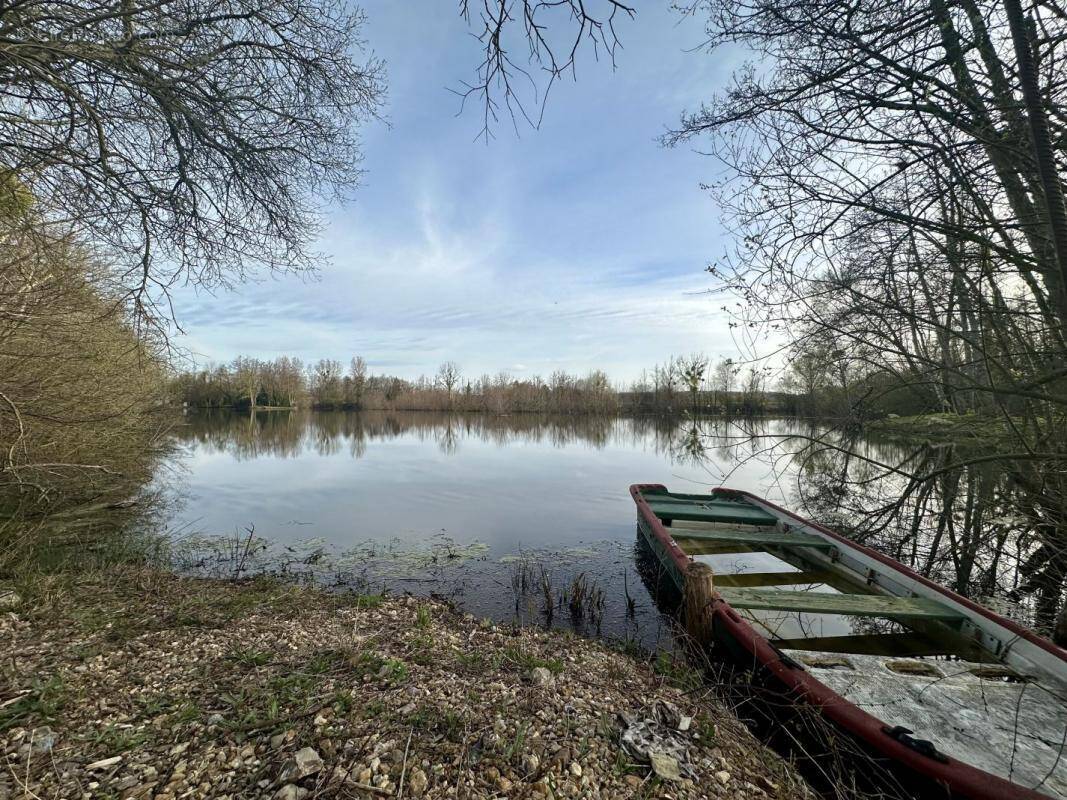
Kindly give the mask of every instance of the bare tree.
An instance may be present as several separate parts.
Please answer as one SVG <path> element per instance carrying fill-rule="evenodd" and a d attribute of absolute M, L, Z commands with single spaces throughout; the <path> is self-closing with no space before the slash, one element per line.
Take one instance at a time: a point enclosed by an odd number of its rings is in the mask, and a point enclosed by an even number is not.
<path fill-rule="evenodd" d="M 446 361 L 440 365 L 436 377 L 436 382 L 445 389 L 449 406 L 451 407 L 453 399 L 453 392 L 461 377 L 461 371 L 457 363 L 453 361 Z"/>
<path fill-rule="evenodd" d="M 592 49 L 594 57 L 605 56 L 614 68 L 616 51 L 620 45 L 617 24 L 620 19 L 632 19 L 636 13 L 634 8 L 616 0 L 525 0 L 515 4 L 496 0 L 460 0 L 460 13 L 475 30 L 475 35 L 483 47 L 483 57 L 476 70 L 476 80 L 463 84 L 458 93 L 464 101 L 475 98 L 481 105 L 483 120 L 481 135 L 488 138 L 503 113 L 516 125 L 521 119 L 535 127 L 539 125 L 550 91 L 556 80 L 576 71 L 578 54 L 583 45 Z M 513 55 L 512 43 L 527 54 L 522 58 Z M 541 86 L 530 70 L 544 79 Z"/>
<path fill-rule="evenodd" d="M 358 408 L 361 407 L 367 383 L 367 362 L 360 356 L 352 358 L 350 365 L 348 379 L 349 377 L 350 395 L 345 401 Z"/>
<path fill-rule="evenodd" d="M 280 270 L 305 269 L 312 263 L 307 249 L 317 232 L 314 194 L 340 192 L 358 180 L 360 160 L 356 126 L 377 113 L 383 92 L 381 64 L 372 58 L 357 62 L 351 54 L 361 47 L 362 13 L 334 0 L 92 0 L 59 4 L 46 0 L 22 0 L 0 14 L 0 173 L 16 176 L 53 224 L 69 225 L 108 259 L 113 287 L 132 301 L 139 320 L 157 319 L 155 303 L 180 281 L 214 286 L 231 284 L 257 265 Z"/>

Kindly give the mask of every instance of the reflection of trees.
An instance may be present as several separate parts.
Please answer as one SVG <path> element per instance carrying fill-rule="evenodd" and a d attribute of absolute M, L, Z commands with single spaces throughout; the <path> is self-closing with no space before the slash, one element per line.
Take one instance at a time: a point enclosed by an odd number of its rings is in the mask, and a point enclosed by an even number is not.
<path fill-rule="evenodd" d="M 778 445 L 762 454 L 779 462 L 785 457 L 794 475 L 796 498 L 808 515 L 886 553 L 927 576 L 969 597 L 997 596 L 1032 602 L 1032 623 L 1047 629 L 1058 605 L 1064 570 L 1034 517 L 1023 514 L 1017 486 L 992 464 L 956 465 L 974 456 L 962 445 L 910 446 L 860 438 L 854 433 L 822 430 Z M 912 479 L 913 475 L 928 475 L 930 479 L 919 482 Z"/>
<path fill-rule="evenodd" d="M 203 450 L 229 453 L 238 459 L 255 458 L 260 456 L 295 457 L 308 448 L 322 455 L 336 454 L 344 444 L 353 457 L 363 457 L 369 442 L 412 436 L 421 441 L 434 442 L 447 454 L 455 454 L 462 439 L 473 439 L 502 446 L 514 443 L 545 443 L 562 448 L 577 442 L 600 450 L 613 441 L 625 441 L 644 437 L 638 421 L 587 415 L 580 416 L 451 414 L 439 412 L 369 411 L 357 412 L 312 412 L 307 410 L 248 413 L 214 411 L 191 415 L 175 434 L 180 441 L 194 443 Z M 670 452 L 672 437 L 668 432 L 656 445 L 657 451 Z M 667 429 L 677 426 L 676 422 L 660 423 Z"/>

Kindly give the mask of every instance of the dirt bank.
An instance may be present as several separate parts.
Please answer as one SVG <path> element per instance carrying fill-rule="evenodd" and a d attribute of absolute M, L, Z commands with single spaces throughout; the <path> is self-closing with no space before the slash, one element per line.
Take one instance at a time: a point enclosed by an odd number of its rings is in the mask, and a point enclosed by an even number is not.
<path fill-rule="evenodd" d="M 422 797 L 431 798 L 550 797 L 803 798 L 810 792 L 790 768 L 758 742 L 687 670 L 661 659 L 657 666 L 577 637 L 489 624 L 432 601 L 333 594 L 258 581 L 235 585 L 187 580 L 152 571 L 123 571 L 16 586 L 0 612 L 0 758 L 0 798 L 307 798 Z"/>

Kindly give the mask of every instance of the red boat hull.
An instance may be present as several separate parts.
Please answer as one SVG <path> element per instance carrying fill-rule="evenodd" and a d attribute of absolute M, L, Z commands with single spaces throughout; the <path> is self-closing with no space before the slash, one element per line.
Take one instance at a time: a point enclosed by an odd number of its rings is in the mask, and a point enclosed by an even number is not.
<path fill-rule="evenodd" d="M 912 774 L 933 792 L 945 797 L 979 800 L 1048 800 L 1048 796 L 1018 785 L 968 764 L 949 757 L 939 760 L 924 755 L 886 733 L 888 724 L 842 697 L 776 649 L 720 596 L 711 601 L 712 628 L 718 638 L 727 639 L 735 652 L 739 651 L 759 670 L 763 679 L 772 681 L 796 700 L 816 708 L 827 718 L 873 752 Z M 1067 661 L 1067 652 L 1027 630 L 920 576 L 898 562 L 795 515 L 745 491 L 716 488 L 711 494 L 749 499 L 820 531 L 847 546 L 875 558 L 901 573 L 929 585 L 945 596 L 976 610 Z M 642 495 L 642 491 L 667 491 L 661 484 L 638 484 L 630 487 L 638 512 L 680 573 L 684 575 L 691 560 L 674 541 L 669 531 L 652 511 Z"/>

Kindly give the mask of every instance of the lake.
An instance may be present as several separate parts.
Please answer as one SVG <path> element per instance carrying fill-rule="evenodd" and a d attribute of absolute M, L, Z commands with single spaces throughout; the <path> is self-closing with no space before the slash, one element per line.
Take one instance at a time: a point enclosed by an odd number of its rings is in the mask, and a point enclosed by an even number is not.
<path fill-rule="evenodd" d="M 825 478 L 843 471 L 833 452 L 782 447 L 782 436 L 812 434 L 811 425 L 789 420 L 686 419 L 456 415 L 440 413 L 271 411 L 252 414 L 221 412 L 187 414 L 177 426 L 167 490 L 175 503 L 170 525 L 184 570 L 209 575 L 278 571 L 333 585 L 448 597 L 475 616 L 572 626 L 584 633 L 637 641 L 648 647 L 669 643 L 669 626 L 654 596 L 657 592 L 636 533 L 636 514 L 628 489 L 632 483 L 662 483 L 676 491 L 697 492 L 720 484 L 751 491 L 775 502 L 857 530 L 896 488 L 891 481 L 858 480 L 848 492 Z M 905 513 L 905 532 L 880 523 L 867 541 L 966 592 L 998 581 L 1012 567 L 1002 550 L 991 556 L 975 543 L 966 575 L 960 580 L 960 544 L 953 538 L 951 551 L 936 535 L 937 518 L 920 527 Z M 852 439 L 850 446 L 885 460 L 900 456 L 899 446 Z M 592 598 L 579 614 L 571 614 L 566 601 L 577 591 Z M 937 493 L 923 499 L 934 508 Z"/>

